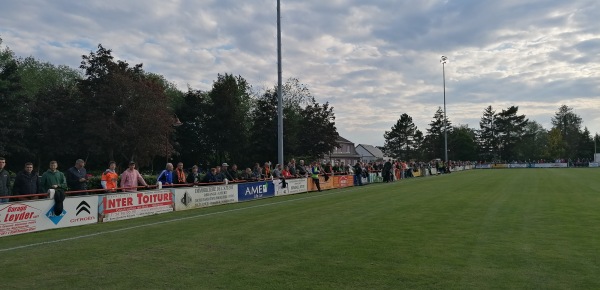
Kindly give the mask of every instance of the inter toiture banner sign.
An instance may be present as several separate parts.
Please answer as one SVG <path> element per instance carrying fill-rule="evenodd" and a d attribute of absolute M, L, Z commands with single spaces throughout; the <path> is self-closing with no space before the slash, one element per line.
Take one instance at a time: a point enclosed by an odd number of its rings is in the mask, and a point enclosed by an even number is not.
<path fill-rule="evenodd" d="M 98 208 L 98 222 L 105 222 L 128 219 L 157 214 L 174 211 L 174 207 L 171 190 L 166 189 L 161 190 L 113 194 L 101 196 L 97 196 Z"/>
<path fill-rule="evenodd" d="M 94 196 L 87 197 L 70 197 L 65 199 L 63 203 L 63 211 L 57 215 L 54 212 L 55 201 L 50 199 L 0 204 L 0 236 L 7 236 L 24 233 L 89 224 L 97 222 L 98 210 L 98 199 Z"/>

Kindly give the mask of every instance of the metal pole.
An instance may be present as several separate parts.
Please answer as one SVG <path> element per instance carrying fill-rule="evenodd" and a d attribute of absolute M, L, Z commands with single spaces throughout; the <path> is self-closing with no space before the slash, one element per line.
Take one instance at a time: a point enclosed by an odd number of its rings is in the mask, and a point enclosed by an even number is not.
<path fill-rule="evenodd" d="M 282 86 L 282 77 L 281 42 L 281 32 L 280 9 L 280 0 L 277 0 L 277 41 L 278 63 L 278 87 L 277 91 L 278 101 L 278 164 L 284 164 L 283 139 L 283 121 Z"/>
<path fill-rule="evenodd" d="M 445 153 L 445 161 L 447 167 L 448 165 L 448 158 L 447 129 L 446 105 L 445 86 L 445 65 L 447 58 L 444 56 L 442 56 L 441 60 L 443 68 L 443 98 L 444 104 L 444 135 L 445 147 L 444 145 Z"/>

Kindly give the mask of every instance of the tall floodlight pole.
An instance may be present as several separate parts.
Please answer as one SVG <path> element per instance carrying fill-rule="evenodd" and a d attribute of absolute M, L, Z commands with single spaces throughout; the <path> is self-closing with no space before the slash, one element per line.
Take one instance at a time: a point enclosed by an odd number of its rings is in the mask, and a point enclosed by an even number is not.
<path fill-rule="evenodd" d="M 445 153 L 445 162 L 447 165 L 448 161 L 447 132 L 447 127 L 446 106 L 445 85 L 445 65 L 447 61 L 447 57 L 443 56 L 441 56 L 440 62 L 442 63 L 443 69 L 443 92 L 444 112 L 444 137 L 445 145 L 444 143 Z"/>
<path fill-rule="evenodd" d="M 278 63 L 278 87 L 277 91 L 278 101 L 278 163 L 283 165 L 284 161 L 283 144 L 283 117 L 282 84 L 282 77 L 281 42 L 281 33 L 280 0 L 277 0 L 277 41 Z"/>

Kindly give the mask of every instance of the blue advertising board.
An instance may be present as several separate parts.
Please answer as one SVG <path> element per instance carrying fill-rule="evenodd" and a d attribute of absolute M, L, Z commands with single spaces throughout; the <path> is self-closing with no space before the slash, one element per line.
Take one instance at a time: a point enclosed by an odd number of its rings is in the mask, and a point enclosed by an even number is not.
<path fill-rule="evenodd" d="M 238 184 L 238 200 L 239 202 L 270 197 L 273 197 L 275 194 L 275 188 L 273 182 L 269 180 L 270 181 L 263 181 L 248 183 L 242 183 Z"/>

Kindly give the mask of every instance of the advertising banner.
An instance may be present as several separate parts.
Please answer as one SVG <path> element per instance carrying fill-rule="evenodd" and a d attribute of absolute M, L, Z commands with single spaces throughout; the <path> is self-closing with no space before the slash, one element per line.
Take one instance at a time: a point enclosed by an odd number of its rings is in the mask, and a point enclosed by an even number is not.
<path fill-rule="evenodd" d="M 477 169 L 491 169 L 491 165 L 489 164 L 479 164 L 474 167 Z"/>
<path fill-rule="evenodd" d="M 177 211 L 211 206 L 230 203 L 234 203 L 238 202 L 238 184 L 230 184 L 228 185 L 220 185 L 196 187 L 174 188 L 170 188 L 174 195 L 175 210 Z"/>
<path fill-rule="evenodd" d="M 321 190 L 333 189 L 334 188 L 333 183 L 333 177 L 330 176 L 326 182 L 324 176 L 319 176 L 319 179 Z M 312 179 L 312 178 L 309 177 L 308 180 L 308 191 L 316 191 L 318 190 L 315 185 Z"/>
<path fill-rule="evenodd" d="M 274 185 L 275 191 L 275 196 L 289 195 L 291 194 L 304 193 L 308 191 L 308 178 L 297 178 L 295 179 L 289 179 L 285 180 L 285 187 L 283 187 L 283 182 L 277 179 L 272 181 Z"/>
<path fill-rule="evenodd" d="M 63 203 L 63 212 L 59 215 L 54 215 L 54 209 L 55 201 L 50 199 L 0 204 L 0 237 L 24 233 L 75 226 L 96 223 L 98 214 L 97 212 L 98 204 L 97 197 L 94 196 L 90 197 L 67 197 Z"/>
<path fill-rule="evenodd" d="M 565 163 L 537 163 L 535 164 L 531 164 L 536 168 L 567 168 L 569 164 Z"/>
<path fill-rule="evenodd" d="M 173 203 L 172 194 L 168 188 L 160 190 L 137 192 L 113 194 L 101 196 L 97 196 L 98 202 L 98 222 L 105 222 L 135 218 L 173 211 Z"/>
<path fill-rule="evenodd" d="M 334 188 L 342 188 L 347 187 L 354 186 L 353 177 L 352 175 L 342 175 L 338 176 L 334 176 L 333 179 L 333 183 Z"/>
<path fill-rule="evenodd" d="M 529 164 L 525 164 L 527 163 L 523 164 L 509 164 L 509 168 L 528 168 L 529 166 Z"/>
<path fill-rule="evenodd" d="M 600 163 L 596 162 L 590 162 L 589 165 L 589 167 L 600 167 Z"/>
<path fill-rule="evenodd" d="M 496 169 L 501 169 L 508 168 L 508 164 L 492 164 L 491 168 Z"/>
<path fill-rule="evenodd" d="M 247 183 L 242 183 L 238 184 L 238 200 L 239 202 L 270 197 L 273 197 L 275 190 L 273 182 L 270 180 L 268 181 L 263 181 Z"/>

